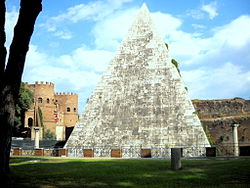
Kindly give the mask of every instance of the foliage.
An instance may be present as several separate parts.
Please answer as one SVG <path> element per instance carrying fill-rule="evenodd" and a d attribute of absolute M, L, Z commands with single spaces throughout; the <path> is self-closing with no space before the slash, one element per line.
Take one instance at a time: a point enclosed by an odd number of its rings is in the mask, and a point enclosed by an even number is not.
<path fill-rule="evenodd" d="M 140 187 L 148 187 L 152 188 L 165 187 L 223 187 L 227 188 L 240 187 L 248 187 L 250 182 L 250 158 L 229 158 L 225 159 L 221 158 L 215 159 L 188 160 L 182 159 L 182 169 L 178 171 L 174 171 L 170 169 L 170 160 L 148 160 L 104 159 L 70 159 L 38 157 L 28 157 L 25 162 L 24 157 L 17 157 L 11 160 L 11 176 L 12 182 L 15 187 Z M 32 171 L 32 176 L 30 175 Z"/>
<path fill-rule="evenodd" d="M 171 61 L 173 65 L 175 65 L 176 68 L 180 76 L 181 74 L 180 75 L 179 63 L 174 59 L 171 60 Z"/>
<path fill-rule="evenodd" d="M 168 50 L 168 44 L 166 42 L 165 45 L 167 48 Z"/>
<path fill-rule="evenodd" d="M 44 139 L 55 139 L 56 137 L 55 133 L 48 129 L 45 129 L 44 134 Z"/>
<path fill-rule="evenodd" d="M 16 104 L 15 113 L 15 124 L 16 132 L 20 132 L 20 131 L 23 126 L 23 121 L 25 112 L 30 108 L 33 103 L 34 94 L 26 87 L 24 83 L 21 83 L 17 100 Z"/>
<path fill-rule="evenodd" d="M 179 67 L 179 63 L 174 59 L 171 60 L 172 63 L 176 68 L 180 76 L 181 76 L 180 70 Z M 165 44 L 168 50 L 168 45 L 166 42 Z M 185 87 L 186 91 L 188 91 L 188 89 L 189 88 Z"/>
<path fill-rule="evenodd" d="M 21 83 L 18 97 L 17 102 L 17 104 L 22 110 L 27 111 L 30 107 L 33 102 L 34 94 L 26 87 L 24 83 Z"/>
<path fill-rule="evenodd" d="M 209 142 L 211 146 L 216 146 L 217 145 L 216 142 L 215 143 L 212 139 L 212 136 L 207 126 L 205 125 L 201 122 L 205 133 Z"/>

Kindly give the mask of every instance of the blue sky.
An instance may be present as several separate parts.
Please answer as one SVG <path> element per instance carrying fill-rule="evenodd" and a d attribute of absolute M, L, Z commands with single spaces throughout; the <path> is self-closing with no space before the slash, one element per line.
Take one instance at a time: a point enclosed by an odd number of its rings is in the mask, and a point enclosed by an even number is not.
<path fill-rule="evenodd" d="M 94 0 L 90 1 L 80 0 L 43 0 L 43 9 L 37 21 L 30 45 L 30 49 L 27 55 L 23 81 L 33 83 L 37 81 L 47 81 L 55 83 L 57 92 L 75 92 L 79 94 L 79 107 L 81 112 L 86 101 L 95 87 L 101 75 L 114 55 L 143 2 L 146 3 L 152 15 L 153 20 L 163 40 L 168 43 L 170 56 L 179 62 L 183 80 L 189 89 L 190 99 L 215 99 L 240 97 L 250 100 L 250 0 L 174 0 Z M 17 18 L 19 7 L 19 0 L 7 0 L 7 12 L 6 27 L 7 39 L 6 46 L 9 46 L 12 36 L 12 30 Z"/>

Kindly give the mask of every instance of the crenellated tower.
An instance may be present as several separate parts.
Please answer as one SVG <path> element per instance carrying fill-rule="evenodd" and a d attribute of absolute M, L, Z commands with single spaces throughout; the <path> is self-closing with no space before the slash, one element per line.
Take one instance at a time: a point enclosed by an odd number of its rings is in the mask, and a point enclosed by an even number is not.
<path fill-rule="evenodd" d="M 51 132 L 56 136 L 58 140 L 65 140 L 65 129 L 68 127 L 74 127 L 78 119 L 78 95 L 71 93 L 55 93 L 54 91 L 55 87 L 53 83 L 49 82 L 38 82 L 38 81 L 34 84 L 30 84 L 26 83 L 26 85 L 34 94 L 34 102 L 31 108 L 26 112 L 25 117 L 25 127 L 29 127 L 31 130 L 31 138 L 34 139 L 34 132 L 33 127 L 40 127 L 40 138 L 44 137 L 46 132 Z"/>
<path fill-rule="evenodd" d="M 74 93 L 56 93 L 55 96 L 55 101 L 58 106 L 58 111 L 60 112 L 59 117 L 59 123 L 64 125 L 65 126 L 70 126 L 73 124 L 75 125 L 78 119 L 78 95 Z"/>

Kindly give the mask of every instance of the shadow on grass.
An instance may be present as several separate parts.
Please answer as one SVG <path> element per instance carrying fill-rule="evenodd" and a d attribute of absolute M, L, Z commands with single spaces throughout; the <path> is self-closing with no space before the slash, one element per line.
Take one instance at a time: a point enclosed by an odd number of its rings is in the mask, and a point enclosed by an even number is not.
<path fill-rule="evenodd" d="M 32 160 L 28 160 L 21 162 L 12 163 L 11 168 L 12 183 L 14 187 L 158 187 L 204 187 L 208 186 L 215 187 L 245 187 L 250 185 L 249 176 L 250 178 L 250 159 L 211 160 L 182 160 L 183 169 L 178 171 L 172 171 L 170 168 L 170 160 L 126 160 L 122 159 L 102 160 L 94 159 L 90 160 L 80 159 L 51 159 L 37 158 L 38 162 L 31 162 L 35 159 L 32 156 Z"/>

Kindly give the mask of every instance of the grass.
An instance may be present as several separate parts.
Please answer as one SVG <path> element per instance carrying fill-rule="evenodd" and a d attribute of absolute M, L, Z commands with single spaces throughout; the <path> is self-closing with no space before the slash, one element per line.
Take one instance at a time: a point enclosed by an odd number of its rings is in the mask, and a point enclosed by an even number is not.
<path fill-rule="evenodd" d="M 12 157 L 11 162 L 11 176 L 13 187 L 33 187 L 35 188 L 46 187 L 54 188 L 61 187 L 143 187 L 158 188 L 165 187 L 226 187 L 250 187 L 250 158 L 244 158 L 193 160 L 182 160 L 183 169 L 178 171 L 172 171 L 170 168 L 170 160 L 143 160 L 121 159 L 78 159 L 34 157 Z"/>

